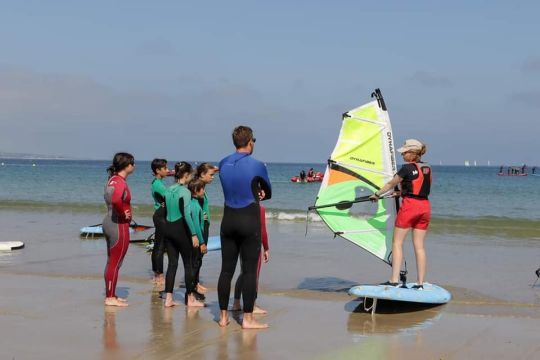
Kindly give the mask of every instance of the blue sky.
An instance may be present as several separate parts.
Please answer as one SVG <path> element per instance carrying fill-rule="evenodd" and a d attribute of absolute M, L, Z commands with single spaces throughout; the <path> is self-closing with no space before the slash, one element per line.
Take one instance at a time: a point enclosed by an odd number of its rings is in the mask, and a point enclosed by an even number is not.
<path fill-rule="evenodd" d="M 265 161 L 302 162 L 324 162 L 332 150 L 339 131 L 342 113 L 370 100 L 369 96 L 374 87 L 382 88 L 389 110 L 397 143 L 413 136 L 429 144 L 426 160 L 436 164 L 462 164 L 464 160 L 477 160 L 479 164 L 539 164 L 537 146 L 540 133 L 540 49 L 537 38 L 540 34 L 540 3 L 532 1 L 408 1 L 203 1 L 192 4 L 178 1 L 3 1 L 0 16 L 0 151 L 51 154 L 82 158 L 109 159 L 115 151 L 130 151 L 139 159 L 154 158 L 217 160 L 233 150 L 229 134 L 234 126 L 241 124 L 253 126 L 257 139 L 256 156 Z"/>

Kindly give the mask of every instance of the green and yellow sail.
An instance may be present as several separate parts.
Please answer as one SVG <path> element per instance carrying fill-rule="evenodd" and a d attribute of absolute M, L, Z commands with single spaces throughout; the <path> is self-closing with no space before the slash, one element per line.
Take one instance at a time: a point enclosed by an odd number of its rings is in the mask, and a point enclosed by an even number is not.
<path fill-rule="evenodd" d="M 385 198 L 373 204 L 366 199 L 392 178 L 397 171 L 391 125 L 386 106 L 378 88 L 371 96 L 377 99 L 343 114 L 342 127 L 335 147 L 328 162 L 327 168 L 314 207 L 323 220 L 335 234 L 350 241 L 378 257 L 391 265 L 392 236 L 395 217 L 399 204 L 396 198 Z M 340 203 L 336 206 L 325 206 L 325 205 Z"/>

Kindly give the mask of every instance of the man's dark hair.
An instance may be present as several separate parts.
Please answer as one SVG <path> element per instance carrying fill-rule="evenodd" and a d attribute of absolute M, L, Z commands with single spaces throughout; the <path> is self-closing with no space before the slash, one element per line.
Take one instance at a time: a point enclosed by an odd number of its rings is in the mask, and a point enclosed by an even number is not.
<path fill-rule="evenodd" d="M 151 168 L 154 175 L 156 175 L 158 169 L 159 169 L 163 168 L 167 166 L 167 160 L 165 159 L 154 158 L 151 164 Z"/>
<path fill-rule="evenodd" d="M 232 137 L 234 146 L 238 149 L 239 148 L 246 147 L 249 142 L 249 141 L 253 139 L 253 132 L 251 128 L 246 126 L 238 126 L 233 130 Z"/>

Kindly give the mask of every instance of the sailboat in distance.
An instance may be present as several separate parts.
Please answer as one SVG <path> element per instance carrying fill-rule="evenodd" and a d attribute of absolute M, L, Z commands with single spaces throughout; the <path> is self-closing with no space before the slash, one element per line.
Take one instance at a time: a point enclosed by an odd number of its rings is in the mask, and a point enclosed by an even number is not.
<path fill-rule="evenodd" d="M 387 264 L 392 266 L 392 241 L 395 218 L 400 205 L 399 199 L 391 194 L 383 196 L 377 203 L 370 202 L 369 197 L 384 186 L 397 172 L 392 129 L 386 105 L 380 90 L 376 89 L 371 95 L 375 100 L 342 114 L 342 126 L 334 149 L 331 155 L 314 205 L 307 209 L 316 211 L 333 234 L 349 241 L 375 256 Z M 377 299 L 439 304 L 448 302 L 451 296 L 447 291 L 435 285 L 425 283 L 424 292 L 412 289 L 415 284 L 406 283 L 406 270 L 402 275 L 403 287 L 399 288 L 380 285 L 362 285 L 351 288 L 348 293 L 355 296 L 373 299 L 372 312 L 374 313 Z"/>

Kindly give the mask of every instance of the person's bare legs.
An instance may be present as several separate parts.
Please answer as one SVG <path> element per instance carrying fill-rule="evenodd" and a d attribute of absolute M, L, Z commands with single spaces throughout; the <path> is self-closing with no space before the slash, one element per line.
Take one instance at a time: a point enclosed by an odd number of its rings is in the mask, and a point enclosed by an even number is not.
<path fill-rule="evenodd" d="M 220 316 L 219 323 L 218 321 L 219 326 L 224 327 L 228 325 L 230 321 L 228 315 L 228 311 L 226 310 L 220 310 Z"/>
<path fill-rule="evenodd" d="M 403 243 L 410 229 L 398 228 L 400 227 L 394 227 L 393 241 L 392 248 L 392 274 L 390 282 L 395 283 L 399 282 L 399 276 L 403 259 Z"/>
<path fill-rule="evenodd" d="M 242 328 L 245 329 L 264 329 L 268 328 L 268 324 L 262 323 L 257 322 L 254 318 L 252 313 L 248 313 L 244 312 L 242 324 Z"/>
<path fill-rule="evenodd" d="M 413 229 L 412 235 L 417 267 L 417 274 L 418 278 L 417 281 L 418 285 L 422 285 L 424 281 L 426 270 L 427 261 L 426 256 L 424 245 L 424 241 L 427 234 L 427 230 Z"/>

